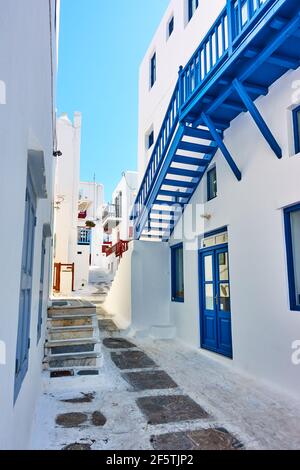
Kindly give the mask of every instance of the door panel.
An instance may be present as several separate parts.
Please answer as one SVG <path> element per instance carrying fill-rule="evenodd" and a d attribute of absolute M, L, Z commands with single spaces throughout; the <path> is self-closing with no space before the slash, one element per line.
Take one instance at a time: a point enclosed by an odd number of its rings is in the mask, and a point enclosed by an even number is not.
<path fill-rule="evenodd" d="M 221 248 L 217 247 L 208 251 L 200 252 L 200 292 L 201 314 L 201 347 L 208 349 L 232 358 L 231 312 L 230 305 L 229 263 L 228 254 L 228 248 L 225 246 Z"/>

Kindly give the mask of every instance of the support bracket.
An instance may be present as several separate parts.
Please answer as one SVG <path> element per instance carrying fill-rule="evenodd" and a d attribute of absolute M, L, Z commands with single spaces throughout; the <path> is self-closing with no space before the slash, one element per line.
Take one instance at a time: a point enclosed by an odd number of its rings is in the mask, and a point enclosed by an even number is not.
<path fill-rule="evenodd" d="M 261 115 L 257 108 L 248 94 L 245 88 L 239 80 L 235 79 L 233 82 L 233 86 L 237 92 L 240 98 L 243 102 L 256 124 L 263 136 L 275 154 L 279 159 L 282 158 L 282 150 L 272 133 L 268 126 Z"/>
<path fill-rule="evenodd" d="M 210 117 L 204 113 L 202 113 L 201 117 L 203 122 L 208 128 L 210 132 L 218 147 L 222 153 L 230 167 L 239 182 L 242 178 L 242 175 L 240 171 L 232 157 L 229 151 L 223 141 L 220 135 Z"/>

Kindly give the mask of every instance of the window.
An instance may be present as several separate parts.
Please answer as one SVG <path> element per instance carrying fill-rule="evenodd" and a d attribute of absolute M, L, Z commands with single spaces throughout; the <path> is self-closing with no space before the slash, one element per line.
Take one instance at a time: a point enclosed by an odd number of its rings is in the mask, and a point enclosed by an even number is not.
<path fill-rule="evenodd" d="M 216 168 L 214 165 L 214 167 L 207 171 L 207 200 L 209 201 L 217 197 L 217 177 Z"/>
<path fill-rule="evenodd" d="M 148 149 L 150 149 L 154 143 L 154 131 L 151 131 L 149 135 L 148 136 L 148 141 L 147 146 L 148 144 Z"/>
<path fill-rule="evenodd" d="M 156 81 L 157 64 L 156 63 L 156 53 L 154 53 L 151 59 L 150 64 L 150 87 L 152 88 L 154 85 Z"/>
<path fill-rule="evenodd" d="M 297 108 L 293 110 L 293 120 L 294 136 L 295 150 L 295 154 L 300 153 L 300 106 L 297 107 Z"/>
<path fill-rule="evenodd" d="M 291 310 L 300 310 L 300 203 L 294 206 L 289 208 L 284 211 L 285 227 L 286 243 L 287 253 L 288 275 L 289 284 L 290 304 Z"/>
<path fill-rule="evenodd" d="M 46 241 L 44 237 L 42 241 L 41 254 L 41 258 L 40 279 L 39 300 L 38 320 L 37 333 L 37 341 L 38 343 L 41 337 L 41 331 L 43 319 L 43 311 L 44 289 L 44 279 L 45 265 L 46 245 Z"/>
<path fill-rule="evenodd" d="M 81 245 L 90 245 L 91 243 L 91 231 L 90 229 L 82 228 L 78 228 L 78 244 Z"/>
<path fill-rule="evenodd" d="M 34 248 L 34 244 L 36 220 L 36 209 L 37 201 L 29 172 L 28 171 L 27 181 L 25 203 L 25 216 L 23 236 L 22 261 L 21 266 L 21 282 L 20 289 L 19 312 L 15 371 L 15 381 L 14 400 L 16 401 L 28 369 L 30 341 L 30 327 L 31 307 L 32 287 Z"/>
<path fill-rule="evenodd" d="M 183 253 L 183 245 L 182 243 L 171 248 L 171 279 L 172 283 L 171 287 L 172 291 L 172 301 L 177 302 L 184 302 L 184 276 Z"/>
<path fill-rule="evenodd" d="M 167 33 L 168 39 L 171 36 L 174 30 L 174 16 L 172 16 L 170 20 L 169 20 Z"/>
<path fill-rule="evenodd" d="M 116 218 L 122 218 L 122 192 L 118 192 L 120 193 L 116 196 L 115 201 Z"/>
<path fill-rule="evenodd" d="M 188 0 L 188 20 L 190 21 L 199 5 L 199 0 Z"/>

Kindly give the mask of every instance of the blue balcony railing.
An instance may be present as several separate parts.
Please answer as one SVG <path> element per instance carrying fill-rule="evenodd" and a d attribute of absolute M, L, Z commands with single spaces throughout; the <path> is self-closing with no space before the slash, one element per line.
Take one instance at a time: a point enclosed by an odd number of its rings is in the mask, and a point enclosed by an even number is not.
<path fill-rule="evenodd" d="M 204 86 L 211 76 L 218 71 L 227 60 L 231 57 L 242 41 L 258 22 L 265 13 L 272 5 L 281 0 L 227 0 L 227 4 L 210 29 L 189 61 L 184 68 L 180 68 L 179 75 L 153 151 L 137 196 L 132 216 L 137 226 L 139 219 L 145 207 L 153 189 L 156 178 L 159 172 L 173 137 L 178 124 L 181 120 L 184 110 L 191 101 Z"/>

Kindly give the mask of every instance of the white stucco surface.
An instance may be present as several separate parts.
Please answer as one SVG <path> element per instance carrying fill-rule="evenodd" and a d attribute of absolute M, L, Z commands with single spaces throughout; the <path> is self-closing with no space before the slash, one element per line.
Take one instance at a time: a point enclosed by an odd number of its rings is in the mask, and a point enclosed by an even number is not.
<path fill-rule="evenodd" d="M 52 224 L 54 127 L 54 105 L 51 93 L 55 94 L 56 70 L 56 47 L 57 41 L 55 27 L 55 1 L 29 0 L 25 2 L 20 0 L 1 1 L 0 36 L 0 78 L 6 83 L 6 103 L 0 106 L 1 169 L 0 176 L 1 217 L 6 228 L 0 231 L 0 256 L 2 268 L 0 274 L 0 292 L 2 304 L 6 307 L 0 311 L 0 342 L 5 343 L 6 365 L 0 365 L 0 381 L 1 385 L 0 402 L 1 417 L 0 422 L 0 446 L 1 450 L 26 448 L 29 440 L 35 402 L 40 390 L 44 337 L 44 329 L 51 271 L 50 260 L 52 249 L 50 239 L 46 239 L 46 245 L 42 337 L 38 343 L 37 333 L 43 229 L 44 224 Z M 25 214 L 25 197 L 28 157 L 32 151 L 43 156 L 44 174 L 48 199 L 37 199 L 37 223 L 35 231 L 32 296 L 30 323 L 30 333 L 29 366 L 17 400 L 14 405 L 14 388 L 18 323 L 23 234 Z M 49 5 L 51 9 L 51 18 L 49 18 Z M 50 33 L 50 23 L 52 27 L 52 37 Z"/>

